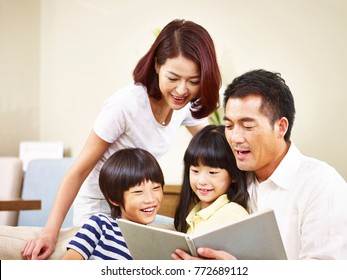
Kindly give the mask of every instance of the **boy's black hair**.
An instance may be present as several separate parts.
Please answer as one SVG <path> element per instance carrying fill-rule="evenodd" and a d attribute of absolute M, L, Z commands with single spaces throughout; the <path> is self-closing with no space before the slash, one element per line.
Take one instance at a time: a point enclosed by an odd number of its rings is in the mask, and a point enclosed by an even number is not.
<path fill-rule="evenodd" d="M 163 173 L 157 161 L 152 154 L 145 150 L 138 148 L 126 148 L 128 149 L 123 149 L 116 152 L 107 159 L 101 169 L 99 177 L 99 184 L 102 192 L 109 204 L 111 209 L 111 217 L 117 217 L 121 215 L 120 206 L 124 206 L 124 192 L 128 190 L 132 187 L 147 181 L 157 182 L 163 186 L 165 185 Z M 120 205 L 117 207 L 111 201 Z"/>

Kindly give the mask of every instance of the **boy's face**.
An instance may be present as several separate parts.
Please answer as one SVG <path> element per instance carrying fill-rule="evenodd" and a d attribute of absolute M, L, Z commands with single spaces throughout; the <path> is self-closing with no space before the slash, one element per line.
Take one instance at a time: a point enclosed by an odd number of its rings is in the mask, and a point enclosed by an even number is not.
<path fill-rule="evenodd" d="M 127 191 L 124 192 L 124 207 L 121 207 L 121 217 L 124 219 L 143 224 L 149 224 L 153 222 L 160 207 L 163 199 L 163 189 L 161 184 L 150 181 L 147 181 L 132 187 Z"/>

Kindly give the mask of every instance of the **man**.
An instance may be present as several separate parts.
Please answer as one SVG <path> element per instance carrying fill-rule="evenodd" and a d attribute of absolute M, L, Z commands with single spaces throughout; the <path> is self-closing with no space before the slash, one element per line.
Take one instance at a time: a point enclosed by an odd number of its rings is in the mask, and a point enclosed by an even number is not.
<path fill-rule="evenodd" d="M 290 90 L 278 73 L 274 73 L 263 70 L 255 70 L 246 73 L 233 81 L 228 87 L 224 95 L 225 115 L 224 119 L 226 136 L 236 158 L 238 167 L 242 170 L 249 171 L 248 189 L 250 196 L 248 207 L 251 213 L 268 208 L 274 209 L 276 217 L 286 251 L 289 259 L 347 259 L 347 184 L 334 168 L 323 162 L 303 155 L 290 139 L 295 113 L 294 99 Z M 198 253 L 203 257 L 214 259 L 236 259 L 228 252 L 218 251 L 207 248 L 199 248 Z M 189 255 L 177 249 L 174 259 L 193 259 Z"/>

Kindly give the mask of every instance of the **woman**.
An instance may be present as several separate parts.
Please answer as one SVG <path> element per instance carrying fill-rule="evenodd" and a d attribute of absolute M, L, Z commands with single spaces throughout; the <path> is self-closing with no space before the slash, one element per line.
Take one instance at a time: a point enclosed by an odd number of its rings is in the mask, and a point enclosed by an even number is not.
<path fill-rule="evenodd" d="M 174 20 L 165 26 L 147 53 L 139 61 L 133 72 L 134 83 L 121 90 L 106 100 L 85 144 L 75 162 L 63 179 L 60 186 L 48 220 L 42 234 L 39 238 L 28 241 L 22 249 L 23 257 L 29 259 L 46 259 L 54 250 L 58 234 L 63 221 L 75 198 L 74 207 L 74 223 L 81 226 L 92 214 L 100 212 L 109 214 L 109 207 L 100 190 L 98 183 L 99 172 L 106 159 L 119 149 L 128 148 L 142 148 L 153 154 L 157 159 L 167 152 L 179 127 L 184 124 L 192 135 L 208 124 L 207 117 L 219 106 L 219 90 L 221 83 L 221 78 L 217 62 L 214 44 L 211 37 L 203 27 L 190 21 Z"/>

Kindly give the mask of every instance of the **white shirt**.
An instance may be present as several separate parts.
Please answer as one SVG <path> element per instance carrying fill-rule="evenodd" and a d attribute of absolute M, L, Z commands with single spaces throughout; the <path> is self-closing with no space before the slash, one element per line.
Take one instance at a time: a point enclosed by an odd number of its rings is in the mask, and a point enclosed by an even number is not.
<path fill-rule="evenodd" d="M 250 202 L 250 211 L 254 212 L 270 208 L 274 210 L 285 248 L 289 259 L 347 259 L 347 184 L 334 168 L 323 162 L 303 155 L 292 142 L 287 154 L 272 175 L 265 181 L 259 184 L 254 177 L 249 186 Z"/>
<path fill-rule="evenodd" d="M 121 149 L 128 148 L 142 148 L 150 152 L 157 159 L 164 155 L 170 148 L 175 137 L 181 125 L 188 126 L 194 126 L 206 121 L 206 118 L 200 119 L 194 119 L 191 114 L 190 110 L 191 106 L 189 102 L 184 108 L 178 110 L 174 110 L 172 116 L 170 123 L 166 126 L 159 124 L 154 117 L 152 112 L 146 87 L 140 84 L 131 84 L 126 87 L 118 91 L 107 99 L 104 103 L 98 116 L 93 126 L 94 132 L 102 139 L 111 144 L 107 150 L 91 172 L 83 184 L 74 203 L 74 225 L 82 225 L 90 215 L 98 212 L 109 213 L 109 207 L 100 190 L 98 182 L 100 169 L 106 160 L 115 152 Z"/>

